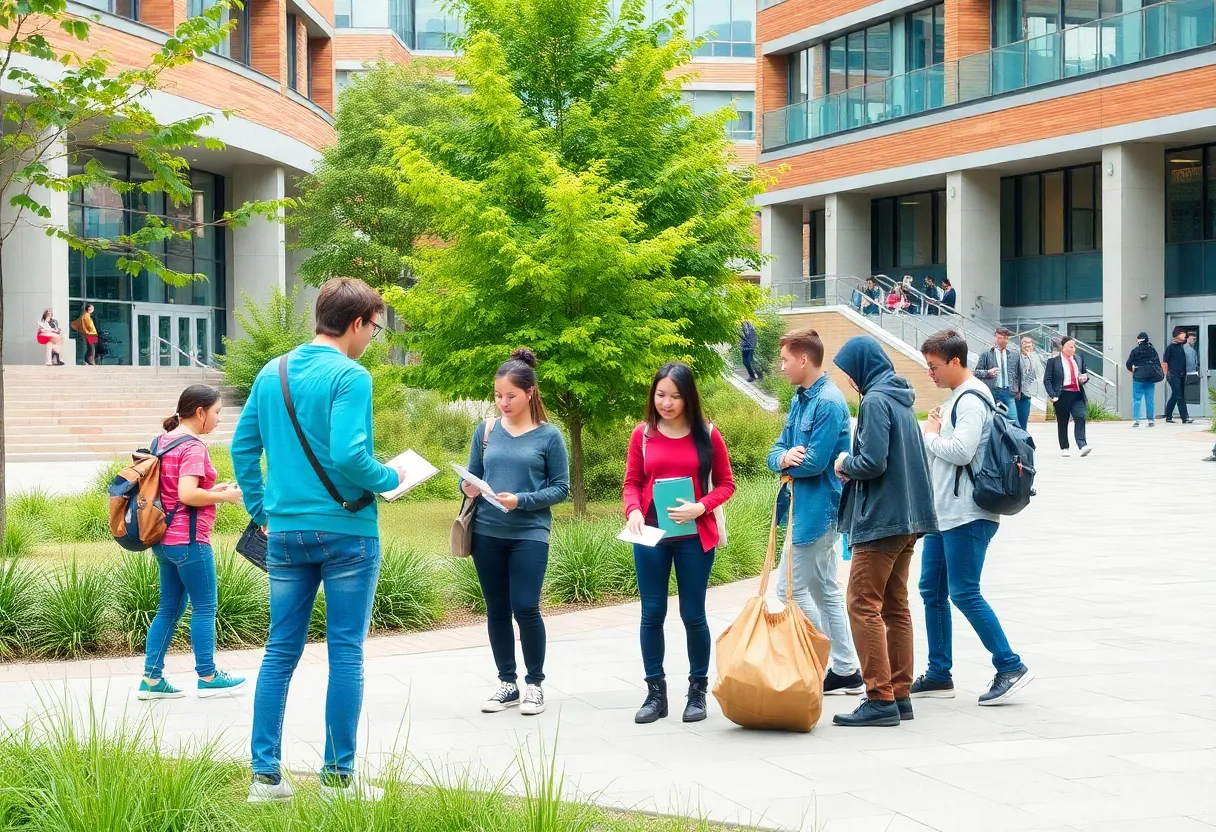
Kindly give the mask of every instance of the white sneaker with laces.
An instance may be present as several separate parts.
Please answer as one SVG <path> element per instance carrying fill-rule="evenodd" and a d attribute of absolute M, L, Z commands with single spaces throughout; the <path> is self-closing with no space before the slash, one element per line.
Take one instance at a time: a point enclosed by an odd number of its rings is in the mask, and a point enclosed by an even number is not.
<path fill-rule="evenodd" d="M 499 687 L 483 704 L 480 710 L 484 713 L 500 713 L 510 707 L 520 704 L 520 693 L 517 685 L 512 682 L 501 682 Z"/>
<path fill-rule="evenodd" d="M 1080 455 L 1081 457 L 1085 457 L 1089 455 L 1092 451 L 1092 446 L 1087 445 L 1081 450 Z"/>
<path fill-rule="evenodd" d="M 365 782 L 360 779 L 353 777 L 347 786 L 331 786 L 321 785 L 321 796 L 324 801 L 331 802 L 337 800 L 352 800 L 364 802 L 377 802 L 383 798 L 385 793 L 383 789 Z"/>
<path fill-rule="evenodd" d="M 1064 450 L 1061 452 L 1061 456 L 1066 458 L 1070 457 L 1070 453 L 1068 450 Z"/>
<path fill-rule="evenodd" d="M 284 778 L 279 783 L 275 784 L 260 781 L 256 777 L 250 785 L 247 799 L 248 803 L 278 803 L 291 801 L 293 797 L 293 789 Z"/>
<path fill-rule="evenodd" d="M 541 686 L 537 685 L 527 685 L 520 707 L 521 714 L 526 715 L 537 715 L 543 713 L 545 709 L 544 695 Z"/>

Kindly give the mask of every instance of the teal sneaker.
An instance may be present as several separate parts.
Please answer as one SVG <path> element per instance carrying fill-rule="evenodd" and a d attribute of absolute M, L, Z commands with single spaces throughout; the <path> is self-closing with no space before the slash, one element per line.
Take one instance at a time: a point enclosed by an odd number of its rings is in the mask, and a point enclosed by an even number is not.
<path fill-rule="evenodd" d="M 174 687 L 166 680 L 162 678 L 149 687 L 146 679 L 141 679 L 136 699 L 145 701 L 165 699 L 178 699 L 187 696 L 184 692 Z"/>
<path fill-rule="evenodd" d="M 247 681 L 243 678 L 234 677 L 223 671 L 217 671 L 211 681 L 198 680 L 198 698 L 209 698 L 220 695 L 233 693 L 241 689 Z"/>

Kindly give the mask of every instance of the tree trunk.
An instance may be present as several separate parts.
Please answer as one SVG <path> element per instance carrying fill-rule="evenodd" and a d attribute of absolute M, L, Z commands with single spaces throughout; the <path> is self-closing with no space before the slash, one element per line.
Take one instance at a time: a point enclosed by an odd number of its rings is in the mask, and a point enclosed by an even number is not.
<path fill-rule="evenodd" d="M 584 455 L 582 442 L 583 432 L 583 425 L 580 417 L 571 417 L 567 423 L 571 438 L 570 459 L 570 466 L 571 488 L 576 516 L 585 516 L 587 508 L 587 503 L 584 479 Z"/>

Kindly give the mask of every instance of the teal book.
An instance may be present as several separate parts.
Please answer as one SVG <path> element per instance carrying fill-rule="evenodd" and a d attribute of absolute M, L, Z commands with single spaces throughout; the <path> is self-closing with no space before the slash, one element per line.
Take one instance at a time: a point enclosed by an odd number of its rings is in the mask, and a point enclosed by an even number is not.
<path fill-rule="evenodd" d="M 668 516 L 667 509 L 681 506 L 681 498 L 691 503 L 696 501 L 692 478 L 688 477 L 656 479 L 653 486 L 653 499 L 659 528 L 664 529 L 667 538 L 689 537 L 697 534 L 695 522 L 690 522 L 682 525 L 677 523 Z"/>

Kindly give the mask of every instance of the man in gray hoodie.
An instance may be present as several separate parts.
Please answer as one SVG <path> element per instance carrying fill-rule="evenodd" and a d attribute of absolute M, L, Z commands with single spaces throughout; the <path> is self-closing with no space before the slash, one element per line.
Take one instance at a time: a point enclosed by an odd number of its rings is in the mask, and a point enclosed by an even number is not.
<path fill-rule="evenodd" d="M 908 382 L 895 374 L 891 361 L 875 338 L 862 334 L 847 341 L 833 361 L 862 396 L 851 453 L 840 453 L 834 469 L 846 485 L 841 498 L 838 528 L 849 536 L 852 556 L 847 602 L 851 626 L 866 686 L 866 697 L 852 714 L 837 714 L 833 722 L 845 726 L 896 726 L 913 716 L 910 698 L 913 669 L 913 641 L 907 583 L 916 538 L 938 530 L 928 464 L 921 431 L 913 406 L 915 394 Z"/>

